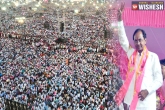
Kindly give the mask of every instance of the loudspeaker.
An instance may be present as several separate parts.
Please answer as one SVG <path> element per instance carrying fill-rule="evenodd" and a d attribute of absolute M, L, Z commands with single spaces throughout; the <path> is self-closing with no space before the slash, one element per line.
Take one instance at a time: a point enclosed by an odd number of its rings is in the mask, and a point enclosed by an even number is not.
<path fill-rule="evenodd" d="M 45 21 L 44 26 L 44 28 L 49 29 L 50 27 L 50 25 L 48 21 Z"/>
<path fill-rule="evenodd" d="M 10 38 L 12 38 L 12 35 L 10 34 L 7 36 Z"/>
<path fill-rule="evenodd" d="M 62 22 L 60 22 L 60 32 L 63 32 L 64 30 L 64 23 Z"/>
<path fill-rule="evenodd" d="M 29 7 L 29 10 L 32 10 L 32 7 Z"/>

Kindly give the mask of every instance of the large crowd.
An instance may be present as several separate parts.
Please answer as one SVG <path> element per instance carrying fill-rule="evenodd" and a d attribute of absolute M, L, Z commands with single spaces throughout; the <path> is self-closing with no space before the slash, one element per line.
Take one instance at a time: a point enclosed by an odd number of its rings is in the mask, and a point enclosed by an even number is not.
<path fill-rule="evenodd" d="M 33 19 L 26 22 L 26 28 L 22 34 L 18 34 L 15 30 L 22 30 L 19 25 L 19 24 L 14 21 L 10 20 L 10 23 L 5 27 L 6 19 L 1 20 L 1 24 L 2 26 L 0 36 L 1 36 L 0 43 L 0 108 L 3 110 L 6 106 L 4 102 L 5 99 L 12 100 L 18 102 L 22 104 L 26 104 L 30 109 L 35 110 L 51 110 L 55 109 L 80 110 L 78 109 L 87 110 L 94 110 L 101 109 L 101 110 L 108 109 L 106 110 L 118 109 L 113 99 L 114 96 L 122 84 L 122 80 L 121 80 L 118 67 L 114 64 L 115 60 L 113 54 L 107 57 L 108 50 L 106 42 L 107 39 L 105 35 L 105 28 L 108 28 L 108 23 L 100 16 L 96 16 L 92 15 L 87 17 L 84 19 L 79 18 L 75 19 L 69 19 L 70 13 L 65 17 L 69 20 L 65 25 L 63 33 L 59 31 L 57 19 L 52 17 L 54 15 L 44 16 L 44 15 L 40 18 Z M 67 38 L 67 43 L 57 43 L 56 39 L 61 38 Z M 45 21 L 49 21 L 49 29 L 45 29 L 44 26 Z M 10 30 L 6 34 L 4 30 Z M 26 39 L 23 39 L 22 36 L 27 37 Z M 111 48 L 116 45 L 111 44 Z M 102 48 L 105 51 L 101 51 Z"/>

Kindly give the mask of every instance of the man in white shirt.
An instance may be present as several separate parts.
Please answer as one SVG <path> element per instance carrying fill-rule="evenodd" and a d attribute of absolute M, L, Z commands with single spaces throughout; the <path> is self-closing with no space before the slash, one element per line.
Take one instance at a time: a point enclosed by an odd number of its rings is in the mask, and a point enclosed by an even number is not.
<path fill-rule="evenodd" d="M 131 79 L 126 92 L 124 95 L 124 103 L 128 105 L 126 109 L 125 107 L 125 110 L 131 109 L 132 110 L 156 110 L 156 90 L 162 85 L 163 81 L 161 70 L 161 66 L 160 65 L 158 56 L 155 53 L 148 51 L 146 62 L 144 66 L 144 70 L 143 73 L 144 73 L 141 84 L 140 85 L 140 89 L 138 93 L 136 94 L 135 94 L 136 76 L 138 73 L 137 71 L 134 71 L 134 73 Z M 129 59 L 130 60 L 131 60 L 133 53 L 138 52 L 134 55 L 135 61 L 134 59 L 135 63 L 134 69 L 137 70 L 139 64 L 143 64 L 139 61 L 141 60 L 144 53 L 144 49 L 146 48 L 146 34 L 144 30 L 140 29 L 135 30 L 134 35 L 133 33 L 133 38 L 135 46 L 135 49 L 131 48 L 129 44 L 125 31 L 122 19 L 122 12 L 124 8 L 124 4 L 121 4 L 121 7 L 118 13 L 118 29 L 119 41 L 122 47 L 126 52 Z M 134 95 L 137 95 L 138 97 L 136 106 L 133 108 L 131 108 L 132 101 L 134 100 Z M 127 79 L 126 79 L 123 85 L 124 85 Z"/>

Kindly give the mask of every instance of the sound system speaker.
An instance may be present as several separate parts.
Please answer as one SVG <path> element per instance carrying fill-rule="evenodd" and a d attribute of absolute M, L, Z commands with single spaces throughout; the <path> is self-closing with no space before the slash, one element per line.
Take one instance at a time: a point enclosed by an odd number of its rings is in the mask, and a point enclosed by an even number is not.
<path fill-rule="evenodd" d="M 60 32 L 63 32 L 64 30 L 64 23 L 62 22 L 60 22 Z"/>

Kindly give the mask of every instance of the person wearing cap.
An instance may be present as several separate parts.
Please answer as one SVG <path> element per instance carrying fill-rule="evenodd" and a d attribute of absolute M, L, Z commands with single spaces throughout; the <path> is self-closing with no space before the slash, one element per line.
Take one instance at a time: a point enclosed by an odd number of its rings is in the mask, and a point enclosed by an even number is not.
<path fill-rule="evenodd" d="M 128 39 L 126 35 L 122 19 L 122 14 L 124 7 L 124 3 L 122 3 L 120 8 L 118 11 L 118 31 L 119 41 L 123 49 L 127 54 L 128 59 L 129 59 L 127 75 L 123 85 L 119 90 L 115 96 L 115 100 L 118 106 L 122 105 L 123 100 L 128 106 L 126 107 L 125 105 L 125 109 L 136 110 L 156 110 L 156 90 L 163 84 L 163 80 L 162 76 L 160 63 L 157 54 L 156 54 L 152 52 L 147 49 L 146 44 L 147 40 L 145 31 L 141 29 L 136 29 L 133 35 L 133 40 L 135 45 L 135 49 L 130 46 L 129 43 Z"/>

